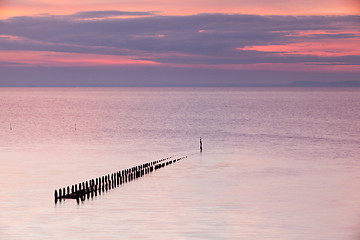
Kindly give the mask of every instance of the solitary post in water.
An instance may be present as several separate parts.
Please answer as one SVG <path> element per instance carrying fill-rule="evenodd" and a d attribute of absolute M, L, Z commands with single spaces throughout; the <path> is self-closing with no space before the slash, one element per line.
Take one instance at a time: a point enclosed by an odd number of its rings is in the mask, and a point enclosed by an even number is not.
<path fill-rule="evenodd" d="M 200 152 L 202 152 L 202 141 L 200 136 Z"/>

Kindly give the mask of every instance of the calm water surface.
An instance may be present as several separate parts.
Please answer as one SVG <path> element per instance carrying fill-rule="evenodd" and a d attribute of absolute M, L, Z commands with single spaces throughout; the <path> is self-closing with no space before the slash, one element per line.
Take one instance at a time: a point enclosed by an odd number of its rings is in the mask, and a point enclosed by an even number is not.
<path fill-rule="evenodd" d="M 54 88 L 1 88 L 0 96 L 0 239 L 195 239 L 354 240 L 360 240 L 360 147 L 360 91 L 352 89 L 287 89 L 227 88 L 221 89 L 185 88 Z M 79 204 L 71 199 L 54 205 L 53 190 L 126 168 L 173 155 L 190 157 L 177 163 Z M 199 137 L 203 138 L 204 152 L 199 154 Z"/>

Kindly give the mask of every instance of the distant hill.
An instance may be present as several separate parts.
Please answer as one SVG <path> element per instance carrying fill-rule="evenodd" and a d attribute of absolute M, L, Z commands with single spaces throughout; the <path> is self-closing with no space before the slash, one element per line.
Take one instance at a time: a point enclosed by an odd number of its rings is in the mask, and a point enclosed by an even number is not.
<path fill-rule="evenodd" d="M 360 81 L 343 81 L 325 82 L 307 81 L 293 81 L 295 82 L 291 82 L 288 86 L 295 87 L 360 87 Z"/>

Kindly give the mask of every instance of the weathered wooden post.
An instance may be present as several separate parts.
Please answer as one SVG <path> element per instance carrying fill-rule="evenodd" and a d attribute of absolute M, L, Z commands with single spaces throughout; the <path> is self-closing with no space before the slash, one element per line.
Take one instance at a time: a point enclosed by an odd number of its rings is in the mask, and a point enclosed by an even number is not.
<path fill-rule="evenodd" d="M 58 193 L 56 189 L 55 190 L 54 194 L 55 204 L 56 204 L 58 200 Z"/>

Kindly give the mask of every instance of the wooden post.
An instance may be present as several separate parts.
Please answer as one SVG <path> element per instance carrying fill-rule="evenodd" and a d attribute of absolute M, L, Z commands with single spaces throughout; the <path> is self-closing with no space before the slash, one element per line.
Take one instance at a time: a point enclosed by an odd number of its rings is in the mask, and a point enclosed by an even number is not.
<path fill-rule="evenodd" d="M 58 198 L 58 194 L 56 189 L 55 188 L 54 197 L 55 199 L 55 203 L 57 203 Z"/>

